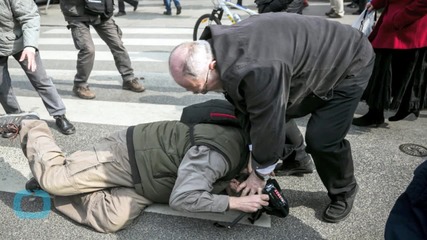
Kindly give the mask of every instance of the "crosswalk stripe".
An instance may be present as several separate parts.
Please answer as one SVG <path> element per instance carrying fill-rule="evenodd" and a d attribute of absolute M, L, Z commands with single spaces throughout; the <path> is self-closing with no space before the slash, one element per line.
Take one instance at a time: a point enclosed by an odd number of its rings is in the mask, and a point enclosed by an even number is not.
<path fill-rule="evenodd" d="M 152 38 L 126 38 L 122 40 L 125 46 L 170 46 L 172 47 L 184 42 L 193 40 L 189 38 L 183 39 L 178 39 L 170 38 L 166 39 Z M 68 37 L 60 38 L 43 38 L 43 37 L 39 39 L 39 45 L 69 45 L 74 46 L 73 40 L 71 37 L 67 38 Z M 98 38 L 93 38 L 94 45 L 105 45 L 105 43 L 102 39 Z"/>
<path fill-rule="evenodd" d="M 189 34 L 190 36 L 193 32 L 193 28 L 121 28 L 123 34 L 144 34 L 163 35 L 161 34 L 181 35 L 181 34 L 185 35 Z M 46 30 L 41 33 L 43 34 L 65 34 L 70 33 L 70 30 L 69 30 L 64 27 L 65 28 L 58 28 Z M 96 31 L 92 31 L 92 34 L 96 35 Z"/>
<path fill-rule="evenodd" d="M 167 120 L 179 120 L 183 107 L 175 105 L 161 104 L 135 103 L 91 100 L 73 99 L 63 99 L 64 103 L 67 108 L 67 116 L 71 121 L 75 122 L 97 124 L 102 124 L 120 126 L 129 126 L 144 123 Z M 34 111 L 38 113 L 41 119 L 48 120 L 52 120 L 39 97 L 30 97 L 18 96 L 18 101 L 21 106 L 26 106 L 26 111 Z M 0 113 L 4 115 L 4 109 Z"/>
<path fill-rule="evenodd" d="M 167 62 L 170 54 L 169 52 L 128 52 L 129 55 L 132 62 Z M 76 61 L 77 57 L 77 51 L 72 51 L 50 50 L 42 50 L 40 54 L 43 60 L 69 60 Z M 114 61 L 112 54 L 108 51 L 96 51 L 95 56 L 95 61 Z"/>

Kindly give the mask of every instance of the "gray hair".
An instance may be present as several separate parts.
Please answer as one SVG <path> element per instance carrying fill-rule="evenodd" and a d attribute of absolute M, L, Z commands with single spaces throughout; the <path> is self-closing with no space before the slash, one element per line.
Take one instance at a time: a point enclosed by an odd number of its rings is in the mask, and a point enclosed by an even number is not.
<path fill-rule="evenodd" d="M 203 40 L 196 41 L 183 43 L 179 45 L 173 49 L 171 55 L 172 56 L 176 49 L 184 49 L 185 54 L 184 55 L 184 60 L 182 68 L 182 72 L 184 76 L 191 76 L 194 78 L 200 78 L 205 75 L 207 70 L 206 66 L 214 59 L 213 56 L 212 50 L 210 45 L 207 41 Z M 169 63 L 171 60 L 170 56 Z"/>

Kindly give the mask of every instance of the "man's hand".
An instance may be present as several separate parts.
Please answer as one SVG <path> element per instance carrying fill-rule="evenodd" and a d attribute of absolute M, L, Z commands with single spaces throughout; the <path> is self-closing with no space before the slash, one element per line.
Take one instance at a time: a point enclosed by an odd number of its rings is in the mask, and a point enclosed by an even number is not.
<path fill-rule="evenodd" d="M 258 194 L 256 193 L 261 194 L 262 190 L 265 185 L 265 182 L 256 175 L 256 174 L 254 169 L 249 176 L 246 181 L 242 182 L 239 186 L 238 185 L 237 192 L 241 192 L 241 196 L 251 195 Z"/>
<path fill-rule="evenodd" d="M 35 59 L 35 48 L 31 47 L 25 47 L 23 51 L 22 50 L 21 58 L 18 60 L 21 62 L 25 60 L 25 59 L 27 60 L 27 64 L 28 70 L 29 70 L 33 72 L 36 70 L 37 66 Z"/>
<path fill-rule="evenodd" d="M 260 209 L 264 206 L 268 206 L 269 202 L 269 196 L 266 194 L 262 194 L 258 195 L 254 195 L 239 197 L 229 197 L 229 209 L 232 210 L 237 210 L 249 213 L 254 212 L 255 212 Z"/>

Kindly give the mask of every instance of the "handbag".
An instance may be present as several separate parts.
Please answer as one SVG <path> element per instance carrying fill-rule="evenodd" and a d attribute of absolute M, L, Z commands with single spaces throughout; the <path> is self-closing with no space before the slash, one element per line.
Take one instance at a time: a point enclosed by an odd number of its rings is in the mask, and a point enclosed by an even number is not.
<path fill-rule="evenodd" d="M 366 8 L 358 17 L 354 22 L 353 21 L 352 27 L 357 29 L 362 32 L 365 36 L 369 36 L 373 29 L 377 20 L 377 12 L 375 11 L 368 11 Z"/>

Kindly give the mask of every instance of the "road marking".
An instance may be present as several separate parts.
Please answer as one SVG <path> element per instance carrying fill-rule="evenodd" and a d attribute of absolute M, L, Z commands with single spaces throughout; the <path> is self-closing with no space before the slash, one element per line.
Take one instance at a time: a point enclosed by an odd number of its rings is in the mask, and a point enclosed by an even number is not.
<path fill-rule="evenodd" d="M 123 126 L 129 126 L 144 123 L 167 120 L 179 120 L 184 106 L 171 105 L 165 104 L 132 103 L 126 102 L 99 101 L 95 100 L 70 99 L 63 99 L 64 103 L 67 108 L 67 116 L 72 122 L 76 122 L 96 124 L 101 124 Z M 39 97 L 28 97 L 18 96 L 18 101 L 23 108 L 25 106 L 25 111 L 33 111 L 38 113 L 41 119 L 48 120 L 52 120 L 41 100 Z M 0 113 L 4 115 L 4 110 L 1 109 Z"/>
<path fill-rule="evenodd" d="M 147 34 L 160 35 L 164 34 L 164 35 L 168 34 L 173 35 L 179 35 L 183 34 L 188 35 L 186 34 L 191 35 L 193 34 L 193 29 L 191 28 L 121 28 L 123 34 Z M 57 28 L 55 29 L 51 29 L 43 31 L 42 30 L 42 34 L 71 34 L 70 30 L 69 30 L 65 28 Z M 95 31 L 91 31 L 92 35 L 97 35 Z"/>
<path fill-rule="evenodd" d="M 128 52 L 129 55 L 132 62 L 167 62 L 170 54 L 169 52 Z M 40 53 L 41 58 L 44 60 L 58 60 L 60 61 L 65 60 L 69 60 L 76 61 L 77 57 L 78 51 L 62 51 L 46 50 L 42 50 Z M 95 56 L 95 61 L 114 61 L 113 56 L 110 51 L 96 51 Z"/>
<path fill-rule="evenodd" d="M 186 39 L 177 39 L 169 38 L 171 39 L 159 38 L 127 38 L 122 40 L 125 46 L 169 46 L 173 47 L 183 42 L 192 41 L 190 38 Z M 39 38 L 39 45 L 67 45 L 74 46 L 73 38 L 69 37 L 69 38 L 66 37 L 62 38 Z M 105 45 L 105 42 L 100 38 L 93 38 L 94 45 Z"/>

